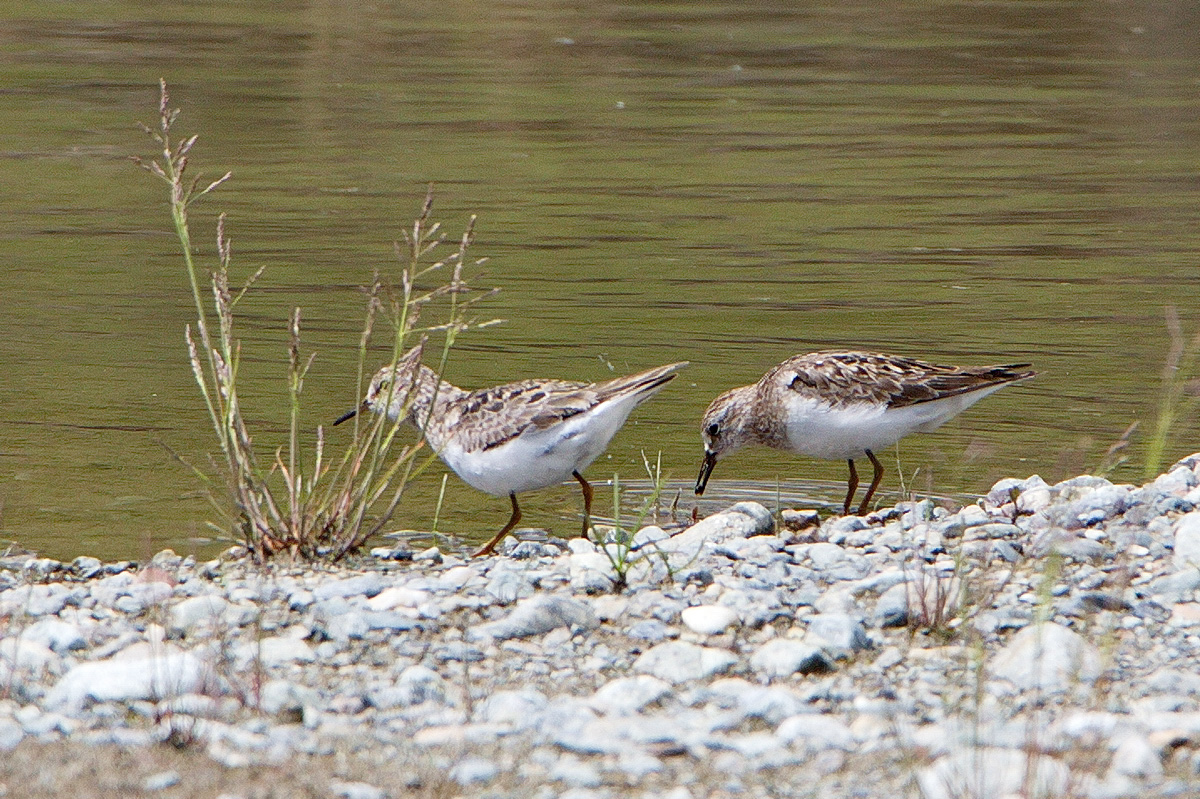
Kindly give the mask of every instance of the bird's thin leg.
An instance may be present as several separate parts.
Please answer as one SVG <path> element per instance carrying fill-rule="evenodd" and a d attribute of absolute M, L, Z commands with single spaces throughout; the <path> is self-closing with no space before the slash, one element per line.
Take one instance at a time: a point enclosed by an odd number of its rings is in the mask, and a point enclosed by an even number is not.
<path fill-rule="evenodd" d="M 582 534 L 586 540 L 589 536 L 589 532 L 593 494 L 593 489 L 589 482 L 576 470 L 572 472 L 573 477 L 580 483 L 584 500 L 584 510 Z"/>
<path fill-rule="evenodd" d="M 884 472 L 883 466 L 871 450 L 867 449 L 865 452 L 874 467 L 874 473 L 872 482 L 865 495 L 858 509 L 858 515 L 864 515 L 874 494 L 882 479 Z"/>
<path fill-rule="evenodd" d="M 491 554 L 495 546 L 514 528 L 521 518 L 521 514 L 515 493 L 510 493 L 510 498 L 512 506 L 512 514 L 509 520 L 496 536 L 480 549 L 474 553 L 474 557 L 478 557 Z"/>
<path fill-rule="evenodd" d="M 848 459 L 849 472 L 848 489 L 844 502 L 843 515 L 848 515 L 852 500 L 859 484 L 859 479 L 853 459 Z"/>

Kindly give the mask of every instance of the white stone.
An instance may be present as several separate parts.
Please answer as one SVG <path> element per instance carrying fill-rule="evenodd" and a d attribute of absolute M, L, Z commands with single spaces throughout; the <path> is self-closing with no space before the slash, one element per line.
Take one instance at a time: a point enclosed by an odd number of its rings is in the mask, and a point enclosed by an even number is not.
<path fill-rule="evenodd" d="M 588 700 L 588 704 L 596 710 L 607 715 L 629 715 L 639 712 L 648 705 L 669 695 L 673 689 L 665 680 L 646 674 L 633 677 L 616 678 L 605 684 Z"/>
<path fill-rule="evenodd" d="M 1161 780 L 1164 772 L 1162 763 L 1158 752 L 1143 735 L 1129 734 L 1121 737 L 1114 750 L 1110 767 L 1110 773 L 1129 777 L 1135 777 L 1151 781 Z"/>
<path fill-rule="evenodd" d="M 60 654 L 66 652 L 86 648 L 87 642 L 80 630 L 76 625 L 62 621 L 53 617 L 49 617 L 40 619 L 21 633 L 21 637 L 41 644 Z"/>
<path fill-rule="evenodd" d="M 1028 795 L 1043 797 L 1066 797 L 1070 782 L 1070 771 L 1063 763 L 1049 756 L 1033 756 L 1019 749 L 983 747 L 979 748 L 963 748 L 941 757 L 931 766 L 917 771 L 917 780 L 923 799 L 1007 799 L 1011 797 Z M 1034 773 L 1027 782 L 1027 772 L 1032 764 Z"/>
<path fill-rule="evenodd" d="M 536 727 L 548 703 L 548 699 L 541 691 L 531 688 L 517 690 L 502 690 L 491 694 L 479 705 L 479 717 L 482 721 L 495 724 L 509 725 L 511 729 L 520 730 Z"/>
<path fill-rule="evenodd" d="M 553 780 L 561 782 L 572 788 L 591 788 L 600 786 L 603 781 L 599 769 L 594 765 L 581 759 L 577 756 L 568 754 L 560 758 L 549 770 L 548 777 Z"/>
<path fill-rule="evenodd" d="M 338 598 L 373 597 L 384 589 L 386 585 L 382 576 L 374 571 L 350 577 L 326 581 L 314 588 L 312 592 L 316 601 L 321 601 Z"/>
<path fill-rule="evenodd" d="M 727 607 L 718 605 L 701 605 L 687 608 L 681 612 L 681 620 L 691 631 L 704 635 L 714 635 L 722 633 L 729 628 L 738 624 L 738 614 L 733 610 Z"/>
<path fill-rule="evenodd" d="M 432 595 L 428 591 L 401 586 L 395 586 L 385 589 L 367 601 L 368 608 L 374 611 L 388 611 L 403 608 L 414 610 L 424 603 L 430 601 Z"/>
<path fill-rule="evenodd" d="M 494 763 L 480 757 L 468 756 L 452 766 L 449 772 L 450 779 L 462 786 L 490 782 L 499 774 L 499 768 Z"/>
<path fill-rule="evenodd" d="M 850 728 L 838 718 L 820 713 L 801 713 L 790 717 L 781 722 L 774 734 L 786 743 L 801 743 L 811 749 L 824 749 L 828 748 L 851 749 L 855 743 L 855 737 Z"/>
<path fill-rule="evenodd" d="M 0 639 L 0 659 L 10 665 L 14 671 L 41 672 L 48 669 L 52 669 L 59 661 L 59 656 L 47 646 L 41 642 L 17 635 L 11 635 Z"/>
<path fill-rule="evenodd" d="M 183 600 L 171 608 L 169 616 L 169 629 L 173 632 L 188 632 L 204 622 L 212 623 L 222 618 L 229 604 L 224 598 L 216 594 L 192 597 Z"/>
<path fill-rule="evenodd" d="M 266 667 L 275 667 L 298 663 L 309 663 L 316 660 L 316 655 L 312 647 L 302 640 L 288 636 L 271 636 L 258 641 L 247 641 L 234 647 L 235 662 L 244 668 L 253 664 L 260 664 Z"/>
<path fill-rule="evenodd" d="M 335 781 L 330 783 L 329 788 L 331 794 L 339 799 L 385 799 L 389 796 L 385 790 L 365 782 L 349 782 Z"/>
<path fill-rule="evenodd" d="M 1021 690 L 1066 691 L 1082 682 L 1091 683 L 1100 676 L 1102 669 L 1101 657 L 1097 648 L 1077 633 L 1056 623 L 1046 622 L 1021 629 L 988 664 L 992 676 L 1008 681 Z"/>
<path fill-rule="evenodd" d="M 518 638 L 539 635 L 561 627 L 591 630 L 600 624 L 592 607 L 585 602 L 560 594 L 540 594 L 519 602 L 508 616 L 497 621 L 483 624 L 471 629 L 468 636 L 473 640 Z"/>
<path fill-rule="evenodd" d="M 0 752 L 12 751 L 24 738 L 24 732 L 22 726 L 14 720 L 5 718 L 0 718 Z"/>
<path fill-rule="evenodd" d="M 1173 566 L 1176 571 L 1182 571 L 1187 570 L 1200 571 L 1200 511 L 1193 511 L 1182 516 L 1175 527 Z"/>
<path fill-rule="evenodd" d="M 776 638 L 764 643 L 750 658 L 750 665 L 755 671 L 774 678 L 787 677 L 799 671 L 824 671 L 830 665 L 828 659 L 824 656 L 820 647 L 794 639 L 786 638 Z"/>
<path fill-rule="evenodd" d="M 763 506 L 754 502 L 739 502 L 727 510 L 710 516 L 671 538 L 658 542 L 659 550 L 670 554 L 672 568 L 683 568 L 695 561 L 704 546 L 716 544 L 731 538 L 747 538 L 770 533 L 774 527 L 773 514 Z"/>
<path fill-rule="evenodd" d="M 595 594 L 611 591 L 615 584 L 616 574 L 609 556 L 599 551 L 573 553 L 568 558 L 571 590 L 578 593 Z"/>
<path fill-rule="evenodd" d="M 772 725 L 777 725 L 785 719 L 805 712 L 810 706 L 794 692 L 785 687 L 759 685 L 740 678 L 728 677 L 715 680 L 705 689 L 705 694 L 715 700 L 722 707 L 733 706 L 747 718 L 758 718 Z"/>
<path fill-rule="evenodd" d="M 634 671 L 650 674 L 673 684 L 706 678 L 731 668 L 737 661 L 736 656 L 725 650 L 702 646 L 680 641 L 671 641 L 656 645 L 639 656 L 633 665 Z"/>
<path fill-rule="evenodd" d="M 869 648 L 871 644 L 861 620 L 849 614 L 841 613 L 820 613 L 809 618 L 807 622 L 808 640 L 814 643 L 822 643 L 828 652 L 835 657 L 840 658 L 847 657 L 854 652 Z"/>
<path fill-rule="evenodd" d="M 74 667 L 50 690 L 44 703 L 45 708 L 76 714 L 92 702 L 152 700 L 188 693 L 201 692 L 212 680 L 211 669 L 191 653 L 172 653 L 159 658 L 131 659 L 114 659 L 83 663 Z"/>

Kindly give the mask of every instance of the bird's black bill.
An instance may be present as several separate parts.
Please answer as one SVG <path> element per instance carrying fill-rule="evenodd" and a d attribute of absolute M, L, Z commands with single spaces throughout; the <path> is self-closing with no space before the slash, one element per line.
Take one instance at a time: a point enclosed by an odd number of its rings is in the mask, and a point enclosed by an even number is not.
<path fill-rule="evenodd" d="M 354 417 L 359 413 L 359 409 L 355 408 L 342 415 L 331 424 L 336 426 Z"/>
<path fill-rule="evenodd" d="M 717 459 L 715 453 L 710 452 L 706 452 L 696 484 L 694 493 L 698 496 L 703 494 L 712 471 L 716 464 Z"/>

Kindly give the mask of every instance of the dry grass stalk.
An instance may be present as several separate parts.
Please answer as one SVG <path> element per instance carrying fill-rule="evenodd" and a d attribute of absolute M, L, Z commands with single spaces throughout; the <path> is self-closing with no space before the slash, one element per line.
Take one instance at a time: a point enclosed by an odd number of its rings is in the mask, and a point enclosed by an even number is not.
<path fill-rule="evenodd" d="M 213 502 L 227 517 L 227 526 L 259 563 L 281 552 L 308 559 L 324 557 L 336 560 L 360 548 L 394 516 L 409 481 L 429 466 L 434 454 L 417 457 L 422 445 L 396 446 L 399 422 L 377 415 L 363 424 L 356 416 L 353 437 L 340 461 L 329 463 L 323 427 L 317 427 L 311 453 L 300 423 L 300 400 L 313 356 L 301 355 L 300 308 L 293 310 L 288 323 L 290 421 L 287 440 L 263 466 L 241 411 L 237 390 L 241 351 L 235 330 L 235 307 L 262 272 L 261 268 L 235 293 L 230 287 L 231 248 L 222 214 L 217 221 L 218 262 L 203 279 L 193 258 L 188 219 L 189 206 L 231 178 L 231 172 L 208 184 L 187 175 L 188 161 L 196 136 L 175 141 L 172 129 L 180 112 L 171 108 L 166 83 L 161 83 L 158 127 L 142 126 L 162 150 L 158 159 L 136 162 L 169 186 L 171 215 L 182 249 L 197 313 L 196 325 L 185 332 L 191 366 L 221 448 L 222 458 L 217 464 L 226 485 L 225 500 Z M 393 295 L 376 273 L 369 292 L 366 318 L 359 346 L 358 397 L 363 395 L 367 357 L 380 313 L 391 323 L 393 366 L 416 339 L 423 348 L 432 333 L 443 339 L 439 367 L 443 367 L 458 334 L 495 323 L 467 318 L 475 303 L 493 292 L 474 293 L 462 279 L 476 219 L 472 216 L 454 254 L 436 261 L 432 255 L 446 241 L 440 224 L 431 221 L 432 189 L 397 254 L 402 264 L 399 294 Z M 423 310 L 435 303 L 446 306 L 444 322 L 428 327 L 417 327 Z M 447 284 L 421 291 L 416 286 L 438 270 L 451 272 Z M 205 302 L 203 282 L 211 286 L 211 304 Z M 213 481 L 197 470 L 211 487 Z"/>

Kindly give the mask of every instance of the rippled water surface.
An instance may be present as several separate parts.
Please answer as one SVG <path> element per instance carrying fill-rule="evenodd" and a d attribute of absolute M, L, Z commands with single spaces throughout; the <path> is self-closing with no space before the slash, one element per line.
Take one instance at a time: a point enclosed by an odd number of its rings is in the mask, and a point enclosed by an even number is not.
<path fill-rule="evenodd" d="M 306 388 L 306 421 L 314 428 L 352 406 L 363 293 L 373 269 L 393 266 L 392 245 L 434 181 L 438 216 L 456 237 L 469 214 L 479 214 L 476 254 L 490 257 L 476 283 L 502 289 L 481 311 L 508 323 L 466 337 L 447 376 L 467 388 L 538 376 L 592 380 L 686 358 L 693 366 L 635 417 L 588 476 L 643 478 L 642 455 L 661 456 L 687 514 L 696 501 L 686 489 L 699 465 L 698 418 L 711 398 L 791 354 L 823 348 L 864 347 L 958 363 L 1033 361 L 1041 376 L 989 398 L 935 434 L 909 438 L 887 456 L 886 500 L 905 490 L 963 499 L 1004 475 L 1059 477 L 1094 467 L 1133 420 L 1152 430 L 1168 343 L 1163 308 L 1177 306 L 1186 335 L 1200 329 L 1200 13 L 1190 3 L 854 2 L 799 8 L 772 3 L 491 4 L 447 3 L 0 3 L 0 536 L 53 557 L 141 557 L 168 545 L 182 552 L 215 552 L 197 479 L 170 454 L 202 467 L 215 444 L 186 360 L 182 329 L 195 315 L 161 187 L 127 160 L 151 149 L 135 122 L 155 119 L 159 76 L 169 81 L 184 129 L 201 135 L 192 164 L 213 177 L 231 168 L 235 178 L 193 211 L 199 256 L 211 258 L 215 213 L 228 211 L 236 272 L 267 271 L 240 305 L 245 404 L 258 441 L 270 450 L 284 434 L 285 316 L 302 305 L 305 346 L 318 354 Z M 701 511 L 744 496 L 788 503 L 840 503 L 845 465 L 750 451 L 720 465 Z M 438 528 L 480 540 L 506 520 L 508 504 L 449 480 Z M 577 525 L 578 491 L 565 487 L 525 497 L 526 522 L 569 534 Z M 429 529 L 441 480 L 427 475 L 404 505 L 398 526 Z M 1167 458 L 1200 449 L 1195 417 L 1190 408 L 1172 430 Z M 1147 436 L 1140 433 L 1113 479 L 1139 480 Z"/>

